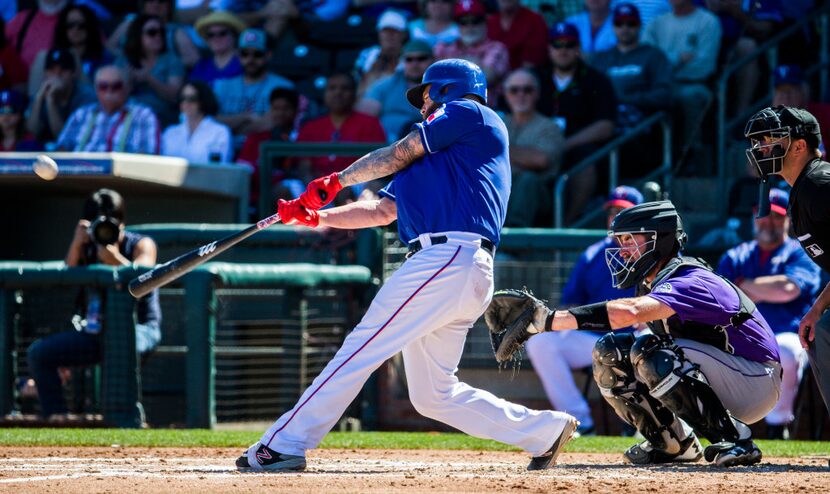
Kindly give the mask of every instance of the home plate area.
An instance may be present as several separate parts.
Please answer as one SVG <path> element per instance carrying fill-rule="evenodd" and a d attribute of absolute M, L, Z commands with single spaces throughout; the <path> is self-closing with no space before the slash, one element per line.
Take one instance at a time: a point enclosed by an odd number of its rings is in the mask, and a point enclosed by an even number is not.
<path fill-rule="evenodd" d="M 193 492 L 256 492 L 339 493 L 439 492 L 480 493 L 505 491 L 582 493 L 595 492 L 692 492 L 699 490 L 772 493 L 795 492 L 820 492 L 830 484 L 830 470 L 824 457 L 784 458 L 766 459 L 757 466 L 723 469 L 704 464 L 636 467 L 623 463 L 620 455 L 563 453 L 557 467 L 541 472 L 525 472 L 528 457 L 520 453 L 479 451 L 321 449 L 309 452 L 306 472 L 278 474 L 236 472 L 233 460 L 242 452 L 238 449 L 190 448 L 135 448 L 114 446 L 107 448 L 0 448 L 0 492 L 116 493 L 121 492 Z"/>

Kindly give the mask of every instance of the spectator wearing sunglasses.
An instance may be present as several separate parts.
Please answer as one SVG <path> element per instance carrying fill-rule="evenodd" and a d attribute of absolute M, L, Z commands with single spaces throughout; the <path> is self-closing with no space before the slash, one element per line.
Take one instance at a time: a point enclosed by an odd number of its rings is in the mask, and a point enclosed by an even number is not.
<path fill-rule="evenodd" d="M 414 20 L 409 23 L 409 27 L 410 39 L 426 41 L 433 48 L 438 42 L 448 43 L 452 43 L 457 40 L 460 35 L 459 26 L 453 22 L 453 7 L 456 0 L 420 0 L 419 4 L 421 8 L 422 17 Z"/>
<path fill-rule="evenodd" d="M 609 49 L 615 46 L 616 42 L 615 34 L 613 29 L 610 5 L 611 0 L 585 0 L 585 11 L 570 17 L 565 20 L 576 27 L 578 31 L 582 53 L 586 55 Z"/>
<path fill-rule="evenodd" d="M 614 9 L 613 20 L 617 43 L 615 48 L 595 53 L 590 59 L 590 64 L 610 78 L 618 100 L 618 110 L 617 127 L 623 130 L 632 128 L 641 122 L 645 117 L 658 111 L 671 109 L 672 85 L 671 66 L 666 56 L 656 47 L 640 44 L 641 20 L 637 7 L 630 3 L 620 3 Z M 650 132 L 639 136 L 623 147 L 621 173 L 624 178 L 635 178 L 641 176 L 659 164 L 662 156 L 657 127 Z"/>
<path fill-rule="evenodd" d="M 92 9 L 85 5 L 72 5 L 61 11 L 56 25 L 52 50 L 60 50 L 71 54 L 75 59 L 75 65 L 79 78 L 91 86 L 95 72 L 100 66 L 112 63 L 113 57 L 104 49 L 103 36 L 97 17 Z M 29 76 L 28 91 L 29 96 L 33 98 L 42 86 L 47 63 L 48 50 L 38 53 L 31 67 Z"/>
<path fill-rule="evenodd" d="M 484 73 L 488 83 L 488 105 L 493 107 L 498 99 L 501 82 L 510 70 L 510 60 L 507 48 L 503 43 L 487 38 L 486 10 L 483 3 L 479 0 L 459 0 L 454 9 L 454 20 L 459 25 L 460 34 L 459 39 L 452 43 L 438 43 L 433 50 L 437 60 L 456 58 L 464 59 L 474 63 L 480 67 Z"/>
<path fill-rule="evenodd" d="M 232 139 L 230 130 L 227 126 L 216 121 L 213 117 L 218 112 L 218 102 L 211 88 L 202 81 L 189 81 L 182 86 L 179 95 L 180 123 L 167 128 L 162 135 L 161 155 L 182 157 L 193 163 L 219 162 L 224 164 L 232 160 Z"/>
<path fill-rule="evenodd" d="M 537 107 L 541 113 L 552 117 L 563 131 L 565 137 L 563 166 L 566 171 L 591 154 L 613 136 L 617 112 L 617 101 L 611 81 L 602 73 L 586 64 L 581 57 L 578 29 L 571 24 L 565 22 L 554 25 L 549 34 L 549 56 L 551 63 L 540 69 L 539 76 L 541 87 L 540 98 Z M 596 192 L 598 168 L 595 164 L 571 176 L 568 185 L 569 196 L 566 202 L 566 221 L 572 221 L 581 215 L 585 206 Z"/>
<path fill-rule="evenodd" d="M 177 18 L 177 6 L 175 0 L 140 0 L 138 13 L 148 15 L 154 15 L 160 18 L 165 27 L 166 44 L 173 53 L 180 58 L 186 67 L 191 67 L 199 60 L 200 54 L 189 31 L 193 31 L 191 27 L 173 21 Z M 108 49 L 114 53 L 122 53 L 129 27 L 136 18 L 135 13 L 126 16 L 119 26 L 113 31 L 107 43 Z"/>
<path fill-rule="evenodd" d="M 378 81 L 369 88 L 363 98 L 356 104 L 356 109 L 361 112 L 378 117 L 385 131 L 389 143 L 394 142 L 406 135 L 409 131 L 412 124 L 422 120 L 421 113 L 408 102 L 405 95 L 407 90 L 421 83 L 422 77 L 427 67 L 433 63 L 434 59 L 430 45 L 422 40 L 411 40 L 403 47 L 401 56 L 402 66 L 394 74 Z"/>
<path fill-rule="evenodd" d="M 116 65 L 123 67 L 127 70 L 131 78 L 132 95 L 138 101 L 150 107 L 156 115 L 162 127 L 177 123 L 178 113 L 175 109 L 179 91 L 184 79 L 184 67 L 180 59 L 167 47 L 165 26 L 160 17 L 147 15 L 140 15 L 130 24 L 124 49 L 124 54 L 116 61 Z"/>
<path fill-rule="evenodd" d="M 240 76 L 243 72 L 242 65 L 237 53 L 236 44 L 239 36 L 246 27 L 244 22 L 229 12 L 221 11 L 215 11 L 197 20 L 195 27 L 196 31 L 206 43 L 211 54 L 199 60 L 194 66 L 190 73 L 190 79 L 203 81 L 211 84 L 220 79 L 228 79 Z"/>
<path fill-rule="evenodd" d="M 124 69 L 113 65 L 98 68 L 95 78 L 96 103 L 83 106 L 72 113 L 57 140 L 57 149 L 66 151 L 87 152 L 118 152 L 158 154 L 160 132 L 157 118 L 148 106 L 127 99 L 130 91 L 129 77 Z"/>
<path fill-rule="evenodd" d="M 231 128 L 235 135 L 241 136 L 269 129 L 272 123 L 268 114 L 270 107 L 269 97 L 274 88 L 294 88 L 293 83 L 284 77 L 268 72 L 267 66 L 272 54 L 267 48 L 266 33 L 259 29 L 246 29 L 239 37 L 239 55 L 243 68 L 243 74 L 230 79 L 222 79 L 215 82 L 214 91 L 219 97 L 219 115 L 217 119 Z"/>
<path fill-rule="evenodd" d="M 504 93 L 510 112 L 504 118 L 509 137 L 512 178 L 512 189 L 508 205 L 505 226 L 518 227 L 550 226 L 543 224 L 544 213 L 552 210 L 550 186 L 559 170 L 564 147 L 564 139 L 561 129 L 550 119 L 537 112 L 535 106 L 539 96 L 539 80 L 529 69 L 517 69 L 506 78 L 504 85 Z"/>

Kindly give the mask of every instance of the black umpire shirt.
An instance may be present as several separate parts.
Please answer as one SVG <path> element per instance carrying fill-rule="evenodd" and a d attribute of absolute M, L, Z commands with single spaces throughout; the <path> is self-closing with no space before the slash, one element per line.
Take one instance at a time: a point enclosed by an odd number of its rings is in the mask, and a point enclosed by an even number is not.
<path fill-rule="evenodd" d="M 599 120 L 606 119 L 616 122 L 617 108 L 617 99 L 611 82 L 606 75 L 591 67 L 580 60 L 575 74 L 569 85 L 564 90 L 559 91 L 553 81 L 553 66 L 549 64 L 538 71 L 540 82 L 540 96 L 537 105 L 538 111 L 544 115 L 561 118 L 565 120 L 564 136 L 567 137 L 592 124 Z"/>
<path fill-rule="evenodd" d="M 805 166 L 792 188 L 789 206 L 789 214 L 792 220 L 793 228 L 798 240 L 811 259 L 825 271 L 830 274 L 830 163 L 821 160 L 816 158 Z"/>

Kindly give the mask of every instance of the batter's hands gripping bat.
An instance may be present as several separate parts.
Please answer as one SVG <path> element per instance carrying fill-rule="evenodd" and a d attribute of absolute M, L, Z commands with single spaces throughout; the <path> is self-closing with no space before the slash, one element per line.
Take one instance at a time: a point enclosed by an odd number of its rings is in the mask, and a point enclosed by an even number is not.
<path fill-rule="evenodd" d="M 175 280 L 200 265 L 215 257 L 226 250 L 261 230 L 267 228 L 281 220 L 279 214 L 274 214 L 238 232 L 216 241 L 211 242 L 184 254 L 164 264 L 158 266 L 134 279 L 129 283 L 128 290 L 135 298 L 143 297 L 153 290 L 161 287 Z"/>

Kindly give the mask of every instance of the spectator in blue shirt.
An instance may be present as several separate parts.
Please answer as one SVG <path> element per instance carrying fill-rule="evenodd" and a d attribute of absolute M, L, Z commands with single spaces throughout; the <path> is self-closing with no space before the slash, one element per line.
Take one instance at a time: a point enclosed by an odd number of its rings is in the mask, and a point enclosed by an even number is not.
<path fill-rule="evenodd" d="M 210 55 L 199 60 L 191 70 L 190 79 L 195 80 L 201 80 L 212 85 L 216 80 L 237 77 L 243 73 L 241 62 L 237 54 L 236 47 L 237 38 L 246 27 L 244 22 L 229 12 L 221 11 L 215 11 L 199 19 L 196 23 L 195 28 L 200 37 L 207 43 Z"/>
<path fill-rule="evenodd" d="M 741 244 L 727 251 L 721 259 L 717 271 L 733 282 L 750 297 L 775 333 L 779 347 L 783 372 L 780 398 L 776 406 L 766 417 L 769 439 L 785 439 L 789 437 L 788 425 L 794 420 L 793 405 L 807 359 L 806 352 L 801 346 L 797 333 L 801 317 L 809 310 L 820 286 L 820 269 L 807 255 L 796 240 L 788 236 L 789 220 L 787 213 L 789 194 L 783 190 L 774 188 L 770 190 L 771 213 L 767 216 L 755 219 L 755 240 Z"/>

